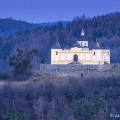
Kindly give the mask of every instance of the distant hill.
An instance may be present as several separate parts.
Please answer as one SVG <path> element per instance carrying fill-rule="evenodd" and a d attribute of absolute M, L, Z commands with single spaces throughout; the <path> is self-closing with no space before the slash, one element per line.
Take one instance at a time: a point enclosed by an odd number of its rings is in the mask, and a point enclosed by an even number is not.
<path fill-rule="evenodd" d="M 39 27 L 51 26 L 56 25 L 59 23 L 57 22 L 48 22 L 37 24 L 29 23 L 25 21 L 16 20 L 11 18 L 7 18 L 3 19 L 0 19 L 0 37 L 6 37 L 4 38 L 10 37 L 17 33 L 19 33 L 26 30 L 31 30 L 36 28 Z M 62 21 L 63 26 L 66 27 L 69 22 L 70 21 Z"/>
<path fill-rule="evenodd" d="M 117 12 L 113 12 L 106 14 L 105 15 L 105 16 L 110 17 L 112 17 L 118 14 L 120 14 L 120 12 L 116 11 Z"/>
<path fill-rule="evenodd" d="M 43 27 L 48 26 L 57 25 L 59 23 L 57 22 L 47 22 L 38 24 L 36 25 L 41 26 Z M 64 27 L 66 27 L 68 24 L 69 23 L 71 22 L 69 21 L 61 21 Z"/>
<path fill-rule="evenodd" d="M 16 33 L 21 32 L 21 31 L 29 29 L 29 30 L 32 29 L 36 28 L 37 26 L 37 25 L 29 23 L 28 22 L 15 20 L 11 18 L 8 18 L 4 19 L 0 19 L 0 37 L 9 37 L 15 34 Z"/>

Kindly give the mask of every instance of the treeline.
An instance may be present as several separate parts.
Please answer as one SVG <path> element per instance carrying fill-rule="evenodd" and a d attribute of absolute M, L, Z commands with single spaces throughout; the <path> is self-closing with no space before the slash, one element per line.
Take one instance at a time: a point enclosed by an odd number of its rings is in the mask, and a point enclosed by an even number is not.
<path fill-rule="evenodd" d="M 120 119 L 119 118 L 120 108 L 120 80 L 119 82 L 120 77 L 116 77 L 101 79 L 102 78 L 94 79 L 96 78 L 83 79 L 85 80 L 78 78 L 70 78 L 67 82 L 67 84 L 61 85 L 56 85 L 50 81 L 54 78 L 49 77 L 49 81 L 46 83 L 40 83 L 37 81 L 41 81 L 42 78 L 35 79 L 34 82 L 25 83 L 27 82 L 14 83 L 14 82 L 10 84 L 10 83 L 1 85 L 0 90 L 0 114 L 1 120 L 55 120 L 110 120 L 115 119 L 115 115 L 117 115 L 116 120 Z M 62 78 L 56 78 L 56 80 L 60 82 Z"/>

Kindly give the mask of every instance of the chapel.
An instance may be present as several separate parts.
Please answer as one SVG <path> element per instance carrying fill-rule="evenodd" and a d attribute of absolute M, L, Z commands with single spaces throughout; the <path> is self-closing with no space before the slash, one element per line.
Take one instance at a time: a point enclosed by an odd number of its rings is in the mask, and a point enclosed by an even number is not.
<path fill-rule="evenodd" d="M 91 65 L 106 64 L 110 64 L 110 49 L 106 46 L 100 46 L 100 45 L 97 40 L 96 43 L 92 49 L 89 49 L 89 46 L 87 37 L 85 35 L 84 30 L 82 30 L 81 33 L 80 37 L 78 38 L 76 42 L 73 46 L 74 47 L 67 47 L 63 49 L 61 47 L 58 41 L 56 41 L 51 49 L 51 64 L 76 64 Z"/>

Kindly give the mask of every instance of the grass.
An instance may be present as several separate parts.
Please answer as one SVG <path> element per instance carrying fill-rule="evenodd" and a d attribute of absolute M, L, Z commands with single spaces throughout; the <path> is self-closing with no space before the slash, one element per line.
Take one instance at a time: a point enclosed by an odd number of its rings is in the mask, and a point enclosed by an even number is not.
<path fill-rule="evenodd" d="M 68 83 L 69 79 L 73 78 L 75 79 L 82 80 L 82 81 L 88 78 L 95 78 L 95 80 L 98 76 L 98 78 L 102 77 L 100 78 L 107 76 L 105 77 L 109 77 L 113 75 L 119 76 L 120 74 L 120 68 L 113 68 L 113 69 L 105 71 L 101 71 L 100 73 L 100 71 L 90 70 L 70 70 L 72 71 L 68 70 L 58 70 L 57 73 L 56 71 L 56 70 L 51 72 L 55 72 L 56 72 L 56 73 L 55 75 L 51 75 L 48 70 L 44 73 L 45 72 L 38 70 L 28 71 L 21 74 L 17 75 L 12 78 L 12 77 L 5 79 L 0 79 L 1 86 L 3 83 L 12 82 L 10 83 L 26 84 L 30 83 L 32 84 L 36 83 L 41 84 L 48 83 L 52 83 L 58 86 L 61 85 L 66 85 Z M 70 75 L 65 75 L 67 76 L 61 74 L 65 72 L 65 73 L 69 72 L 68 73 L 70 72 Z M 81 78 L 81 73 L 83 74 L 83 78 Z M 58 72 L 58 76 L 57 74 Z"/>

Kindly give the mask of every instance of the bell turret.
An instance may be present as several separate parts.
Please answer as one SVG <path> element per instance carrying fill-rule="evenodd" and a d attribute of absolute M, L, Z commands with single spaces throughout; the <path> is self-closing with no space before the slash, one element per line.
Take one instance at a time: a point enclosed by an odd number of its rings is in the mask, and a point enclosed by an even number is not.
<path fill-rule="evenodd" d="M 101 49 L 100 45 L 96 37 L 96 43 L 93 48 L 94 49 Z"/>
<path fill-rule="evenodd" d="M 53 49 L 62 49 L 60 45 L 58 40 L 56 40 L 53 45 L 52 48 Z"/>
<path fill-rule="evenodd" d="M 81 35 L 82 36 L 84 36 L 84 30 L 82 28 Z"/>

